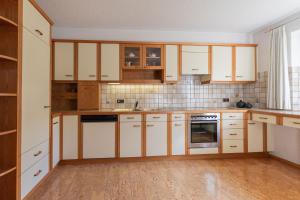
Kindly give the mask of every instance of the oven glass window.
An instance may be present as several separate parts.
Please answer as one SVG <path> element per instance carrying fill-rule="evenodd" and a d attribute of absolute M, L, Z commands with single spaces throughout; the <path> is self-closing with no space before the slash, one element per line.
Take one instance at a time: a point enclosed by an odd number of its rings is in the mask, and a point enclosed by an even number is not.
<path fill-rule="evenodd" d="M 208 143 L 217 142 L 217 124 L 215 123 L 211 123 L 200 123 L 192 124 L 191 127 L 191 143 Z"/>

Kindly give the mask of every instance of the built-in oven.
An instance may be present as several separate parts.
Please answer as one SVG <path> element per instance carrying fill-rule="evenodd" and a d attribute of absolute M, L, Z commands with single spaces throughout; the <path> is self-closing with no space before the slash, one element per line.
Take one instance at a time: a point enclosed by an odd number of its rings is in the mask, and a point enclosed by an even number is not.
<path fill-rule="evenodd" d="M 220 114 L 218 113 L 205 113 L 201 114 L 192 114 L 190 117 L 188 125 L 189 125 L 189 132 L 188 136 L 189 144 L 189 148 L 210 148 L 219 147 L 220 139 Z"/>

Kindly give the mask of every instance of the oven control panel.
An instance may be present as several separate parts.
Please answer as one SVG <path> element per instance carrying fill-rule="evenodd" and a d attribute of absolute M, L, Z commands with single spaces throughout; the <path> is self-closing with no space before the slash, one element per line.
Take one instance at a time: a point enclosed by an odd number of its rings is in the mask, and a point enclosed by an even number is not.
<path fill-rule="evenodd" d="M 201 114 L 195 114 L 191 115 L 191 119 L 192 121 L 205 120 L 220 120 L 220 114 L 218 113 L 203 113 Z"/>

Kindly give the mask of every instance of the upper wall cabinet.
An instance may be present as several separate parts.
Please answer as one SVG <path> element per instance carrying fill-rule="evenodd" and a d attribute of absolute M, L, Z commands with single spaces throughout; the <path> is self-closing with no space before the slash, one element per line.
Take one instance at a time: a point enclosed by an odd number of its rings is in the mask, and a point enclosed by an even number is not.
<path fill-rule="evenodd" d="M 229 46 L 213 46 L 212 49 L 212 81 L 217 81 L 215 82 L 222 81 L 230 81 L 234 80 L 231 78 L 233 77 L 232 70 L 233 66 L 232 55 L 233 47 Z"/>
<path fill-rule="evenodd" d="M 255 81 L 256 79 L 256 48 L 254 47 L 236 47 L 236 71 L 235 80 L 238 81 Z"/>
<path fill-rule="evenodd" d="M 144 67 L 147 68 L 151 67 L 154 68 L 158 67 L 159 68 L 163 68 L 164 66 L 163 47 L 163 45 L 146 45 L 142 46 L 144 47 L 143 51 L 144 55 Z"/>
<path fill-rule="evenodd" d="M 101 77 L 101 81 L 118 81 L 120 80 L 119 75 L 120 74 L 119 69 L 120 71 L 119 64 L 119 44 L 101 44 Z"/>
<path fill-rule="evenodd" d="M 78 80 L 89 80 L 94 81 L 92 80 L 97 80 L 97 55 L 98 57 L 97 51 L 98 45 L 95 43 L 79 43 L 78 46 Z"/>
<path fill-rule="evenodd" d="M 166 60 L 166 81 L 169 82 L 178 81 L 179 79 L 179 50 L 178 45 L 166 45 L 165 49 L 166 53 L 165 52 Z"/>
<path fill-rule="evenodd" d="M 121 61 L 121 67 L 124 68 L 141 68 L 143 64 L 142 57 L 142 45 L 137 45 L 131 44 L 129 45 L 122 45 L 121 48 L 121 53 L 120 57 Z"/>
<path fill-rule="evenodd" d="M 54 47 L 54 80 L 75 80 L 74 67 L 74 43 L 68 42 L 70 43 L 64 42 L 55 42 Z"/>
<path fill-rule="evenodd" d="M 191 75 L 208 74 L 209 72 L 209 47 L 207 46 L 182 46 L 182 74 L 185 75 Z"/>

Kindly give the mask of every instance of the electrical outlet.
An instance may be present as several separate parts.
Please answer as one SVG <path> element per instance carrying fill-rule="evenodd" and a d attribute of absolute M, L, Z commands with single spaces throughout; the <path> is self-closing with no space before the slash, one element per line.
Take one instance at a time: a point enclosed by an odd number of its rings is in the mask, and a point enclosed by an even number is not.
<path fill-rule="evenodd" d="M 124 104 L 125 100 L 124 102 L 124 99 L 117 99 L 117 104 Z"/>
<path fill-rule="evenodd" d="M 223 98 L 223 102 L 229 102 L 229 98 Z"/>

